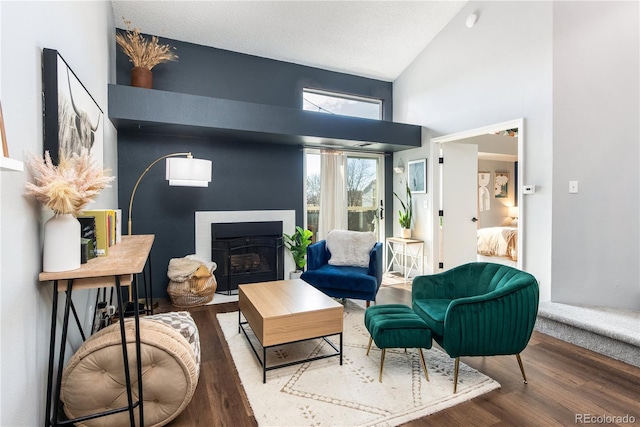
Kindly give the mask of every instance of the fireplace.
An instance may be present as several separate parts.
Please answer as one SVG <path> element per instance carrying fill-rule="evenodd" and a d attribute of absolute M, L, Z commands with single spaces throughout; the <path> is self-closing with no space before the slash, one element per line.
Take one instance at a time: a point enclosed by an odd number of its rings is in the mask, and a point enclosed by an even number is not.
<path fill-rule="evenodd" d="M 218 283 L 217 292 L 229 294 L 238 289 L 239 284 L 279 280 L 284 279 L 284 248 L 282 236 L 283 230 L 282 221 L 259 221 L 257 222 L 245 222 L 211 223 L 211 260 L 217 263 L 216 278 Z"/>

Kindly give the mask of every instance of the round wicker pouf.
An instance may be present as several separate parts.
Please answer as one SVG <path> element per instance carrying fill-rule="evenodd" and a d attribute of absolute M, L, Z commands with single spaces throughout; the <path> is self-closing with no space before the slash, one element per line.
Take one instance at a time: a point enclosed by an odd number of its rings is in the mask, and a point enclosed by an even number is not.
<path fill-rule="evenodd" d="M 164 426 L 181 413 L 190 401 L 197 385 L 199 373 L 199 355 L 195 354 L 193 347 L 177 328 L 161 321 L 140 318 L 144 419 L 145 426 Z M 63 373 L 61 385 L 61 399 L 64 404 L 64 411 L 69 419 L 125 406 L 127 402 L 120 333 L 120 325 L 116 323 L 105 328 L 87 339 L 69 361 Z M 133 319 L 126 319 L 125 324 L 133 397 L 134 402 L 138 400 L 138 388 L 135 352 L 135 332 Z M 75 424 L 79 426 L 129 426 L 128 411 Z M 177 324 L 193 321 L 187 313 L 181 313 L 183 317 L 174 319 Z M 138 407 L 135 411 L 138 420 Z"/>

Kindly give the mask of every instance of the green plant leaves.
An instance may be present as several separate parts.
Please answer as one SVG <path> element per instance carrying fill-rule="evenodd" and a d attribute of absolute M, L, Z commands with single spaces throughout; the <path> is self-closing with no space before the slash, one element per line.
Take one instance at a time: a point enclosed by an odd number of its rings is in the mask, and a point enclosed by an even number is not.
<path fill-rule="evenodd" d="M 311 240 L 313 233 L 309 230 L 304 229 L 296 225 L 296 231 L 291 236 L 283 232 L 283 237 L 285 245 L 292 255 L 295 265 L 298 270 L 303 270 L 306 264 L 306 255 L 307 247 L 311 244 Z"/>

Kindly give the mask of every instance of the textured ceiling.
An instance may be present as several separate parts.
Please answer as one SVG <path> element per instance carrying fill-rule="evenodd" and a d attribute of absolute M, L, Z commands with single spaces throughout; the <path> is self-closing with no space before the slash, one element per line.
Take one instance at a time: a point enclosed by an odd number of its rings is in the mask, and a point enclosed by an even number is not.
<path fill-rule="evenodd" d="M 131 22 L 131 27 L 137 28 L 143 33 L 284 61 L 393 82 L 402 72 L 467 2 L 445 1 L 264 1 L 112 1 L 116 27 L 126 28 L 123 18 Z"/>

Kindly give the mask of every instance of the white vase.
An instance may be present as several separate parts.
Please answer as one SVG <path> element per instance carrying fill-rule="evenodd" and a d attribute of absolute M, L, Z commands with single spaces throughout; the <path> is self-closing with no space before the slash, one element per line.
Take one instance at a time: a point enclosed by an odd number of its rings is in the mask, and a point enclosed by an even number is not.
<path fill-rule="evenodd" d="M 411 238 L 412 230 L 409 228 L 402 228 L 402 238 L 409 239 Z"/>
<path fill-rule="evenodd" d="M 81 231 L 80 222 L 71 214 L 56 214 L 45 223 L 44 228 L 43 271 L 48 272 L 55 272 L 72 270 L 80 268 L 81 262 Z"/>
<path fill-rule="evenodd" d="M 290 272 L 289 277 L 290 275 L 290 280 L 297 279 L 299 279 L 301 275 L 303 272 L 299 270 L 295 270 L 297 271 Z"/>

